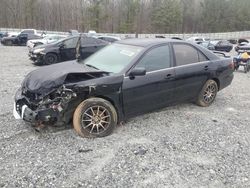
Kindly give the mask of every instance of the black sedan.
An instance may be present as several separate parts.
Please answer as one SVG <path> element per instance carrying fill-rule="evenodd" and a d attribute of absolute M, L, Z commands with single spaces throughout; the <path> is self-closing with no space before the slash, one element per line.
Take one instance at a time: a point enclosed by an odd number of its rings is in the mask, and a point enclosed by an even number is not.
<path fill-rule="evenodd" d="M 69 37 L 50 44 L 40 45 L 32 49 L 30 49 L 29 54 L 30 59 L 34 61 L 37 64 L 41 65 L 45 64 L 47 65 L 65 61 L 73 60 L 76 59 L 76 54 L 77 50 L 76 48 L 80 38 L 79 34 L 78 36 Z M 107 45 L 109 43 L 102 40 L 90 37 L 81 37 L 80 44 L 80 50 L 79 54 L 81 59 L 84 59 L 102 48 Z"/>
<path fill-rule="evenodd" d="M 211 49 L 210 50 L 220 51 L 229 52 L 233 49 L 233 46 L 229 41 L 225 40 L 212 40 L 214 41 L 209 41 L 209 45 L 207 46 Z"/>
<path fill-rule="evenodd" d="M 233 79 L 233 64 L 230 59 L 221 59 L 208 50 L 197 45 L 178 40 L 154 39 L 131 39 L 117 42 L 102 49 L 85 60 L 81 62 L 68 62 L 52 65 L 35 70 L 28 74 L 24 80 L 21 87 L 17 92 L 15 96 L 14 117 L 23 119 L 35 126 L 48 125 L 63 125 L 69 123 L 73 118 L 73 124 L 76 131 L 79 135 L 87 137 L 100 137 L 109 135 L 118 123 L 137 115 L 142 114 L 173 104 L 186 101 L 193 101 L 201 106 L 206 107 L 214 102 L 217 92 L 230 85 Z"/>

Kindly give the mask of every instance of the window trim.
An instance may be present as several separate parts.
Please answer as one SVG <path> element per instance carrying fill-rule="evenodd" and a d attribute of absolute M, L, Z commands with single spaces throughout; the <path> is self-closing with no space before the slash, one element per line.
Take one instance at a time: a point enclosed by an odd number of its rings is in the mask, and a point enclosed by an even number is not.
<path fill-rule="evenodd" d="M 193 45 L 189 43 L 179 42 L 175 42 L 171 43 L 172 48 L 173 60 L 173 67 L 180 67 L 184 66 L 191 65 L 199 63 L 208 62 L 209 60 L 209 59 L 200 49 Z M 182 65 L 177 65 L 176 60 L 175 52 L 174 50 L 174 46 L 175 44 L 191 46 L 192 47 L 202 54 L 203 56 L 207 58 L 207 61 L 201 61 L 193 63 Z M 199 59 L 199 54 L 197 54 L 198 56 Z"/>

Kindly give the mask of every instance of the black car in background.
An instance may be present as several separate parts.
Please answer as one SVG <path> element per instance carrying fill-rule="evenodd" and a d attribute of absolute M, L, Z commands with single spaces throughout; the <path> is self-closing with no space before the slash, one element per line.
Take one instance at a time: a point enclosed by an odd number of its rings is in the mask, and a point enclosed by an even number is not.
<path fill-rule="evenodd" d="M 44 67 L 35 70 L 28 74 L 22 83 L 21 88 L 16 92 L 14 109 L 13 113 L 16 118 L 22 119 L 30 123 L 35 126 L 48 125 L 63 125 L 69 123 L 73 118 L 73 124 L 76 131 L 79 135 L 89 137 L 101 137 L 110 134 L 118 123 L 132 117 L 165 107 L 169 105 L 186 101 L 194 101 L 201 106 L 206 107 L 214 102 L 217 92 L 230 85 L 233 79 L 233 73 L 234 67 L 231 59 L 220 58 L 208 50 L 200 46 L 179 40 L 163 39 L 130 39 L 122 40 L 107 46 L 94 54 L 82 62 L 65 62 Z"/>
<path fill-rule="evenodd" d="M 211 49 L 212 47 L 212 45 L 215 51 L 219 51 L 230 52 L 233 48 L 233 46 L 229 41 L 225 40 L 211 40 L 210 42 L 209 40 L 209 45 Z"/>
<path fill-rule="evenodd" d="M 90 37 L 84 37 L 77 35 L 79 36 L 74 36 L 63 39 L 56 42 L 44 45 L 40 45 L 32 49 L 30 49 L 29 54 L 30 59 L 34 61 L 37 64 L 43 65 L 44 64 L 48 65 L 60 62 L 72 60 L 76 59 L 76 51 L 77 53 L 76 47 L 78 43 L 80 38 L 81 38 L 80 43 L 79 55 L 79 59 L 84 59 L 88 57 L 105 46 L 109 43 L 102 40 Z"/>
<path fill-rule="evenodd" d="M 28 29 L 21 31 L 17 36 L 9 37 L 5 37 L 1 39 L 1 43 L 4 45 L 13 46 L 11 45 L 20 46 L 26 46 L 26 44 L 28 40 L 39 39 L 43 38 L 42 36 L 38 35 L 37 36 L 36 30 L 32 29 Z"/>

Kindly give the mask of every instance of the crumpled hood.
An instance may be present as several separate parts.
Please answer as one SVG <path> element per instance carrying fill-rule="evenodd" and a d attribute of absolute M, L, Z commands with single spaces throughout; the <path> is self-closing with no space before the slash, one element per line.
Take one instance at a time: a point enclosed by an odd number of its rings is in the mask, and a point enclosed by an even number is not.
<path fill-rule="evenodd" d="M 69 61 L 61 63 L 51 65 L 37 69 L 29 73 L 25 78 L 22 84 L 22 89 L 24 90 L 25 89 L 30 91 L 31 92 L 40 94 L 44 96 L 49 93 L 56 88 L 64 84 L 66 77 L 70 74 L 84 74 L 82 75 L 89 73 L 98 73 L 102 74 L 106 72 L 89 67 L 82 64 L 80 64 L 75 61 Z"/>

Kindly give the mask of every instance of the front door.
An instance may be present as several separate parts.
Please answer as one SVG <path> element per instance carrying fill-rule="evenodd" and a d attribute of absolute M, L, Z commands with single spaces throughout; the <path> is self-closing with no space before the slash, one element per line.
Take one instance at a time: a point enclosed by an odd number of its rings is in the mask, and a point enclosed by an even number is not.
<path fill-rule="evenodd" d="M 78 41 L 78 37 L 73 37 L 75 38 L 72 38 L 65 40 L 60 48 L 60 56 L 62 61 L 65 61 L 72 60 L 76 59 L 76 46 Z"/>
<path fill-rule="evenodd" d="M 146 68 L 146 75 L 132 78 L 128 76 L 124 78 L 123 87 L 123 99 L 124 113 L 127 118 L 140 114 L 154 110 L 165 106 L 172 101 L 173 95 L 175 74 L 174 69 L 172 66 L 172 59 L 170 53 L 170 49 L 168 45 L 156 47 L 147 52 L 137 64 L 134 68 Z"/>

